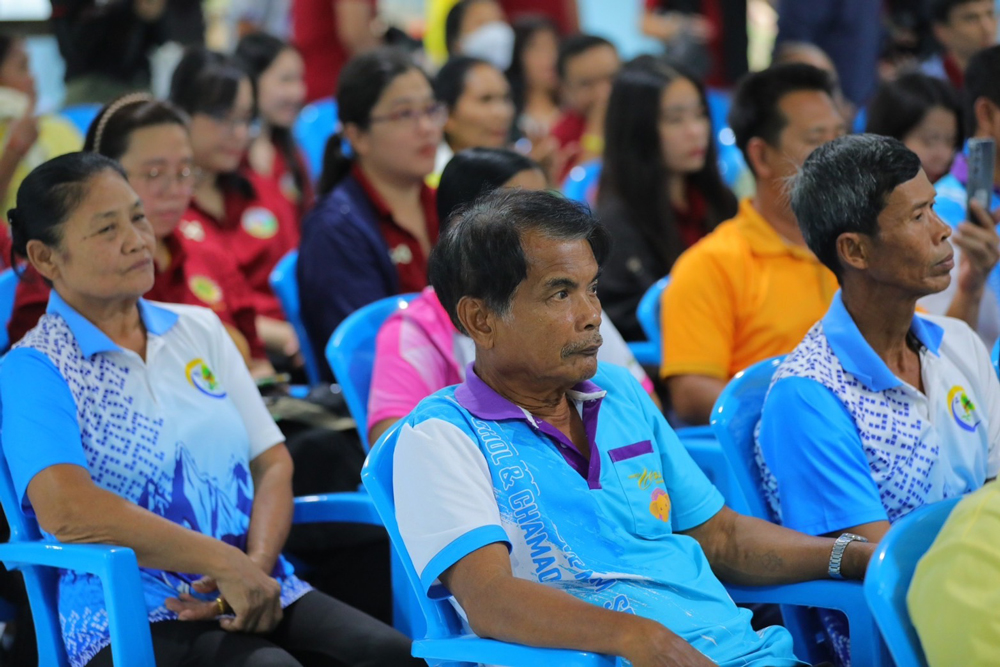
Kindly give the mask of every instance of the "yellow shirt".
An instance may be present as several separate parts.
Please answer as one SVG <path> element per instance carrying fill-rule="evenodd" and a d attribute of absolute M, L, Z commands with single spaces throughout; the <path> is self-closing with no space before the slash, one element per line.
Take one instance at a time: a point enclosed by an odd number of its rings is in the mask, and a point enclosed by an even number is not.
<path fill-rule="evenodd" d="M 670 283 L 662 296 L 661 321 L 663 340 L 662 376 L 701 375 L 727 380 L 738 372 L 763 359 L 791 352 L 809 330 L 826 312 L 838 287 L 836 278 L 808 249 L 786 241 L 761 217 L 748 198 L 741 202 L 737 216 L 722 224 L 683 254 L 673 266 Z"/>
<path fill-rule="evenodd" d="M 1000 660 L 1000 484 L 992 482 L 962 500 L 955 508 L 928 552 L 918 563 L 907 597 L 908 609 L 930 667 L 949 667 L 956 664 L 965 667 L 997 665 Z"/>
<path fill-rule="evenodd" d="M 83 145 L 83 139 L 74 125 L 60 116 L 52 115 L 45 115 L 38 118 L 39 137 L 35 144 L 28 152 L 15 171 L 2 204 L 2 216 L 5 220 L 7 211 L 15 207 L 17 190 L 24 179 L 33 168 L 50 159 L 70 152 L 79 151 Z M 12 120 L 0 120 L 0 146 L 5 146 L 7 129 Z"/>
<path fill-rule="evenodd" d="M 457 4 L 458 0 L 428 0 L 425 5 L 426 15 L 426 28 L 424 36 L 424 48 L 432 63 L 438 66 L 442 65 L 447 59 L 448 55 L 445 37 L 445 25 L 447 16 L 451 9 Z"/>

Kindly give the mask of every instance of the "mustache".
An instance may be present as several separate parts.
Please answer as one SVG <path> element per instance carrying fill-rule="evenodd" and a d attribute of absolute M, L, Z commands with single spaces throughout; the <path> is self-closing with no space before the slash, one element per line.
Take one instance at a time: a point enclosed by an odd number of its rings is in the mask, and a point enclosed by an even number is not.
<path fill-rule="evenodd" d="M 566 358 L 589 348 L 597 346 L 598 347 L 603 344 L 603 340 L 602 335 L 598 334 L 586 341 L 569 345 L 563 348 L 561 352 L 561 357 Z"/>

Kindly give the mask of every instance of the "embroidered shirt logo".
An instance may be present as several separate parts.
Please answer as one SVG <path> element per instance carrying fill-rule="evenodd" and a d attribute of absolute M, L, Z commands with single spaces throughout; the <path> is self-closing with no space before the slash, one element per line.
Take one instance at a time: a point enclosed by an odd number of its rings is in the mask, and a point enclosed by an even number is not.
<path fill-rule="evenodd" d="M 653 471 L 643 468 L 642 473 L 634 473 L 628 476 L 628 478 L 637 480 L 638 487 L 642 490 L 648 489 L 651 485 L 662 484 L 663 482 L 663 477 L 659 472 Z"/>
<path fill-rule="evenodd" d="M 950 391 L 947 397 L 949 409 L 953 418 L 960 428 L 973 433 L 981 422 L 981 420 L 974 404 L 968 396 L 963 387 L 955 385 Z"/>
<path fill-rule="evenodd" d="M 410 247 L 404 244 L 400 244 L 390 251 L 390 255 L 391 261 L 395 264 L 409 264 L 413 259 L 413 255 Z"/>
<path fill-rule="evenodd" d="M 275 236 L 278 230 L 278 222 L 276 217 L 272 211 L 262 207 L 250 207 L 244 213 L 241 219 L 241 224 L 243 228 L 247 233 L 255 238 L 262 239 L 269 239 Z"/>
<path fill-rule="evenodd" d="M 190 384 L 204 394 L 214 398 L 224 398 L 227 394 L 211 370 L 201 358 L 196 358 L 187 364 L 185 374 Z"/>
<path fill-rule="evenodd" d="M 669 495 L 662 488 L 656 488 L 652 493 L 650 505 L 650 511 L 653 516 L 660 520 L 665 522 L 669 521 L 671 503 Z"/>
<path fill-rule="evenodd" d="M 186 239 L 198 242 L 203 242 L 205 239 L 205 231 L 200 221 L 196 220 L 182 220 L 178 226 L 179 231 Z"/>
<path fill-rule="evenodd" d="M 198 299 L 207 304 L 214 307 L 222 301 L 223 295 L 222 290 L 216 282 L 207 276 L 195 275 L 190 278 L 188 282 L 188 286 L 191 291 Z"/>

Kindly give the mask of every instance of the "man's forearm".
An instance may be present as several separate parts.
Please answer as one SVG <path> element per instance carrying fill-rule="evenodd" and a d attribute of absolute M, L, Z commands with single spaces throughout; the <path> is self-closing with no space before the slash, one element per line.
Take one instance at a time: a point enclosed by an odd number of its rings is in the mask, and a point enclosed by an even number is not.
<path fill-rule="evenodd" d="M 980 307 L 984 291 L 982 287 L 976 292 L 970 292 L 960 288 L 956 292 L 950 304 L 946 313 L 947 316 L 962 320 L 975 330 L 978 326 Z"/>
<path fill-rule="evenodd" d="M 287 539 L 292 521 L 294 502 L 291 483 L 293 470 L 292 460 L 283 444 L 278 444 L 251 461 L 251 471 L 254 479 L 255 493 L 247 539 L 247 554 L 266 572 L 270 574 Z"/>

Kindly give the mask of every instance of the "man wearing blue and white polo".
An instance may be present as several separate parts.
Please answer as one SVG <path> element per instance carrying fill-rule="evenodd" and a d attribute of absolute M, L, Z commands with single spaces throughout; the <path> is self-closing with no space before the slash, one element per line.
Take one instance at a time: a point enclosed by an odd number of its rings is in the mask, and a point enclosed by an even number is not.
<path fill-rule="evenodd" d="M 817 150 L 804 164 L 792 193 L 792 205 L 810 249 L 837 275 L 841 287 L 826 315 L 777 369 L 764 406 L 758 438 L 757 459 L 771 505 L 785 526 L 814 535 L 856 534 L 878 542 L 895 519 L 922 505 L 978 489 L 1000 469 L 1000 387 L 984 344 L 966 323 L 954 318 L 915 315 L 917 300 L 948 287 L 955 257 L 948 239 L 953 230 L 933 212 L 935 191 L 921 168 L 919 158 L 897 140 L 873 135 L 858 135 L 838 139 Z"/>
<path fill-rule="evenodd" d="M 749 625 L 750 612 L 736 608 L 714 572 L 729 582 L 767 584 L 840 576 L 860 578 L 872 553 L 871 545 L 807 536 L 732 512 L 694 463 L 644 391 L 626 370 L 598 364 L 600 309 L 595 286 L 610 242 L 606 230 L 576 204 L 544 192 L 500 191 L 485 197 L 457 217 L 431 256 L 431 282 L 454 323 L 476 342 L 476 360 L 463 384 L 432 394 L 402 421 L 394 455 L 394 494 L 401 535 L 429 596 L 451 591 L 478 635 L 538 646 L 563 647 L 621 656 L 635 665 L 798 665 L 788 633 L 778 626 L 756 633 Z"/>

